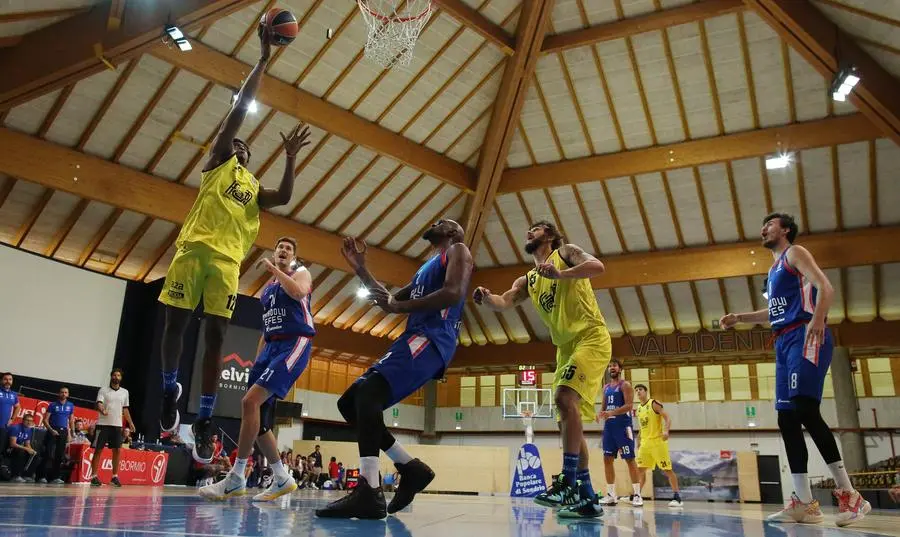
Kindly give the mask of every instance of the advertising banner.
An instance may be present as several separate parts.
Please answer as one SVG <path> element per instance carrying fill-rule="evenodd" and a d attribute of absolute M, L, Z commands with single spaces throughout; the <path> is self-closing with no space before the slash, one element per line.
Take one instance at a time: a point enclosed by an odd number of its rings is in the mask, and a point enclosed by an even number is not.
<path fill-rule="evenodd" d="M 546 490 L 546 486 L 540 457 L 537 446 L 529 443 L 522 446 L 518 454 L 515 466 L 510 494 L 511 497 L 534 497 Z"/>
<path fill-rule="evenodd" d="M 701 452 L 697 451 L 671 451 L 670 455 L 673 469 L 677 476 L 682 498 L 686 500 L 704 500 L 737 501 L 739 497 L 737 459 L 734 451 Z M 653 471 L 654 494 L 656 498 L 670 498 L 673 493 L 665 475 L 658 469 Z"/>
<path fill-rule="evenodd" d="M 20 411 L 14 418 L 14 422 L 19 423 L 25 414 L 33 414 L 35 425 L 40 424 L 49 406 L 50 402 L 43 400 L 31 398 L 19 395 Z M 87 431 L 89 427 L 97 422 L 98 416 L 98 411 L 91 409 L 87 409 L 75 406 L 74 411 L 74 419 L 84 421 L 83 430 Z"/>

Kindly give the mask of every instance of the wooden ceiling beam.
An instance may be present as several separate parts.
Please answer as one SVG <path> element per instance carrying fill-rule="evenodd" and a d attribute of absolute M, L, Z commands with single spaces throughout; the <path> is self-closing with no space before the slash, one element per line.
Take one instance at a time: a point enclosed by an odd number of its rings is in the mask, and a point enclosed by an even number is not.
<path fill-rule="evenodd" d="M 698 21 L 747 9 L 741 0 L 700 0 L 679 7 L 654 12 L 613 22 L 548 36 L 544 40 L 541 50 L 543 54 L 555 53 L 570 49 L 601 42 L 614 40 L 634 35 Z"/>
<path fill-rule="evenodd" d="M 7 158 L 0 159 L 0 172 L 50 188 L 178 224 L 182 223 L 197 194 L 196 189 L 159 178 L 8 129 L 0 129 L 0 141 L 8 151 Z M 346 271 L 346 263 L 340 252 L 342 237 L 265 211 L 261 215 L 261 226 L 255 244 L 262 248 L 270 249 L 280 235 L 302 237 L 305 259 L 310 262 Z M 368 261 L 373 271 L 385 278 L 388 284 L 406 285 L 418 269 L 419 263 L 407 257 L 370 246 L 368 252 Z M 78 180 L 73 180 L 77 170 Z"/>
<path fill-rule="evenodd" d="M 795 152 L 800 150 L 872 140 L 882 137 L 882 132 L 861 114 L 854 114 L 695 140 L 521 168 L 509 169 L 504 172 L 499 189 L 500 193 L 506 193 L 638 175 L 768 155 L 778 152 Z"/>
<path fill-rule="evenodd" d="M 554 0 L 525 0 L 516 33 L 517 49 L 511 58 L 507 60 L 503 77 L 493 108 L 490 122 L 478 161 L 477 187 L 465 218 L 466 242 L 472 250 L 476 249 L 483 233 L 502 177 L 513 136 L 527 93 L 527 89 L 535 72 L 541 44 L 553 11 Z"/>
<path fill-rule="evenodd" d="M 771 26 L 773 30 L 823 76 L 828 84 L 843 66 L 854 66 L 860 72 L 861 80 L 849 97 L 849 101 L 882 132 L 900 145 L 900 102 L 896 90 L 900 81 L 884 68 L 850 37 L 808 0 L 744 0 L 746 5 L 751 8 Z"/>
<path fill-rule="evenodd" d="M 441 10 L 462 24 L 478 34 L 499 48 L 504 55 L 511 56 L 515 51 L 516 45 L 515 38 L 508 33 L 500 26 L 494 23 L 475 9 L 466 4 L 461 0 L 434 0 Z"/>
<path fill-rule="evenodd" d="M 595 289 L 614 288 L 746 276 L 766 273 L 772 262 L 771 254 L 757 240 L 737 243 L 611 256 L 602 258 L 607 271 L 591 281 Z M 836 268 L 900 262 L 900 227 L 894 226 L 805 235 L 796 242 L 811 250 L 821 268 Z M 498 293 L 507 290 L 516 278 L 526 273 L 533 266 L 520 265 L 507 267 L 483 269 L 474 273 L 471 287 L 484 286 Z"/>
<path fill-rule="evenodd" d="M 150 2 L 129 2 L 125 4 L 120 27 L 116 31 L 108 28 L 109 16 L 116 7 L 112 1 L 106 0 L 79 14 L 23 36 L 18 45 L 0 50 L 0 72 L 5 73 L 0 82 L 0 109 L 7 109 L 70 84 L 106 69 L 108 64 L 117 65 L 159 45 L 165 25 L 172 22 L 186 31 L 208 24 L 252 4 L 258 0 L 161 0 Z"/>
<path fill-rule="evenodd" d="M 474 173 L 468 167 L 402 136 L 376 123 L 371 122 L 327 101 L 266 74 L 256 99 L 263 104 L 315 126 L 355 144 L 387 156 L 456 187 L 468 192 L 474 191 L 475 184 Z M 191 54 L 185 54 L 167 47 L 157 47 L 151 52 L 154 56 L 217 84 L 236 89 L 251 71 L 251 66 L 202 44 L 194 42 Z"/>

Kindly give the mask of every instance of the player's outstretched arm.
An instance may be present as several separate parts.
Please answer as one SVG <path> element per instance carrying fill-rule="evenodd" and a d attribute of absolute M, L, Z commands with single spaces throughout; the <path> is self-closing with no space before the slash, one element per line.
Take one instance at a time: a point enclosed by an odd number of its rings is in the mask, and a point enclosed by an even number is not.
<path fill-rule="evenodd" d="M 258 203 L 261 208 L 269 208 L 286 204 L 291 200 L 295 178 L 296 156 L 301 149 L 310 144 L 308 140 L 310 134 L 308 126 L 301 122 L 286 135 L 280 132 L 282 138 L 286 156 L 285 168 L 282 179 L 277 189 L 261 189 L 258 196 Z"/>
<path fill-rule="evenodd" d="M 202 171 L 208 171 L 217 167 L 230 158 L 234 152 L 233 142 L 247 114 L 250 104 L 254 101 L 267 65 L 271 56 L 271 46 L 268 29 L 260 34 L 261 51 L 259 60 L 244 83 L 232 108 L 227 115 L 213 144 L 208 161 Z"/>
<path fill-rule="evenodd" d="M 501 295 L 492 294 L 489 289 L 482 287 L 477 287 L 473 293 L 473 301 L 478 305 L 483 305 L 494 311 L 501 311 L 509 309 L 529 298 L 527 287 L 527 279 L 524 275 L 515 280 L 512 287 Z"/>
<path fill-rule="evenodd" d="M 399 313 L 406 313 L 423 310 L 437 310 L 453 306 L 463 299 L 470 280 L 472 270 L 474 265 L 471 254 L 467 246 L 461 242 L 454 244 L 447 249 L 447 266 L 444 283 L 440 289 L 432 293 L 415 299 L 394 301 L 386 305 Z M 385 305 L 379 304 L 384 310 Z"/>
<path fill-rule="evenodd" d="M 386 296 L 390 294 L 384 286 L 379 282 L 375 278 L 367 268 L 365 255 L 367 250 L 367 245 L 364 241 L 351 237 L 344 237 L 341 252 L 350 267 L 360 279 L 365 287 L 375 296 Z"/>
<path fill-rule="evenodd" d="M 758 311 L 739 313 L 729 313 L 720 318 L 719 323 L 721 328 L 728 329 L 740 323 L 757 324 L 763 324 L 768 322 L 768 309 L 763 309 Z"/>

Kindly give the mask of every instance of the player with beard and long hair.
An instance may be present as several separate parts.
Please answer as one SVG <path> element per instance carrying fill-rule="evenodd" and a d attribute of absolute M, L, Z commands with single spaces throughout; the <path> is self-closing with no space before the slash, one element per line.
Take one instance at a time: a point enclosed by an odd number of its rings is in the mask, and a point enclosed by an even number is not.
<path fill-rule="evenodd" d="M 434 472 L 423 462 L 410 456 L 383 424 L 383 411 L 407 397 L 431 380 L 441 378 L 451 361 L 456 348 L 463 307 L 473 266 L 471 253 L 465 244 L 463 228 L 456 221 L 445 219 L 434 223 L 421 237 L 433 246 L 435 254 L 419 268 L 410 284 L 393 294 L 374 278 L 366 266 L 366 245 L 351 237 L 345 238 L 342 253 L 348 263 L 369 291 L 376 305 L 388 313 L 409 313 L 406 330 L 377 362 L 348 388 L 338 401 L 338 409 L 349 424 L 356 426 L 360 463 L 360 476 L 357 486 L 347 495 L 316 511 L 318 517 L 339 518 L 380 519 L 405 507 L 434 479 Z M 379 450 L 384 451 L 394 463 L 401 477 L 400 483 L 390 504 L 386 505 L 379 477 Z"/>
<path fill-rule="evenodd" d="M 538 221 L 528 229 L 525 251 L 532 255 L 535 267 L 514 282 L 512 288 L 501 295 L 495 295 L 482 286 L 475 289 L 473 298 L 476 303 L 497 311 L 509 309 L 530 298 L 537 312 L 550 331 L 552 341 L 557 347 L 555 380 L 555 402 L 563 444 L 563 470 L 549 489 L 534 499 L 537 504 L 559 509 L 558 516 L 566 518 L 596 518 L 604 512 L 594 506 L 597 499 L 590 482 L 588 452 L 582 421 L 595 421 L 594 402 L 601 385 L 606 367 L 611 358 L 611 339 L 589 279 L 606 271 L 603 263 L 574 244 L 567 244 L 556 226 L 546 221 Z"/>
<path fill-rule="evenodd" d="M 833 300 L 833 288 L 809 251 L 793 243 L 799 229 L 791 215 L 773 212 L 764 219 L 761 234 L 763 246 L 772 251 L 774 262 L 768 273 L 766 296 L 769 308 L 753 312 L 727 314 L 720 319 L 720 326 L 725 330 L 741 323 L 761 324 L 768 321 L 772 328 L 776 351 L 775 406 L 795 489 L 790 501 L 783 510 L 770 516 L 769 521 L 793 521 L 803 523 L 819 523 L 824 519 L 817 500 L 813 499 L 807 471 L 808 452 L 803 433 L 804 426 L 833 474 L 837 488 L 834 492 L 840 506 L 836 525 L 845 526 L 858 522 L 871 510 L 871 506 L 853 487 L 845 468 L 833 434 L 821 415 L 820 406 L 826 375 L 832 359 L 833 341 L 831 332 L 826 325 L 826 317 Z"/>
<path fill-rule="evenodd" d="M 619 360 L 613 359 L 609 364 L 610 382 L 605 386 L 602 404 L 598 419 L 604 421 L 602 444 L 604 455 L 604 467 L 607 486 L 607 495 L 599 501 L 600 505 L 616 505 L 614 460 L 618 456 L 625 460 L 628 467 L 633 489 L 630 499 L 633 506 L 638 507 L 643 505 L 640 489 L 638 467 L 635 460 L 635 443 L 631 413 L 633 408 L 634 390 L 631 383 L 622 378 L 623 367 Z"/>

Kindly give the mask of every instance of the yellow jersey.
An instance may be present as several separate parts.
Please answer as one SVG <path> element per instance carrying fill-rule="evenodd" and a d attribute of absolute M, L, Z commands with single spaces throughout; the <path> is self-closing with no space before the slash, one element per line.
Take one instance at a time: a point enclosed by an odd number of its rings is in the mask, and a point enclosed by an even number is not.
<path fill-rule="evenodd" d="M 552 341 L 557 346 L 564 345 L 586 330 L 597 327 L 605 327 L 605 320 L 599 308 L 589 278 L 553 280 L 542 276 L 534 269 L 529 271 L 526 276 L 529 295 L 536 310 L 550 332 Z M 555 249 L 546 260 L 561 271 L 570 268 Z"/>
<path fill-rule="evenodd" d="M 176 244 L 180 248 L 189 243 L 201 243 L 240 264 L 256 238 L 259 228 L 259 208 L 258 203 L 259 183 L 252 173 L 239 163 L 235 154 L 231 158 L 212 170 L 203 172 L 199 192 L 192 208 L 186 218 Z"/>
<path fill-rule="evenodd" d="M 642 442 L 662 439 L 663 429 L 663 423 L 662 416 L 654 411 L 653 406 L 655 400 L 651 398 L 645 403 L 640 404 L 637 411 L 640 427 L 640 437 Z"/>

